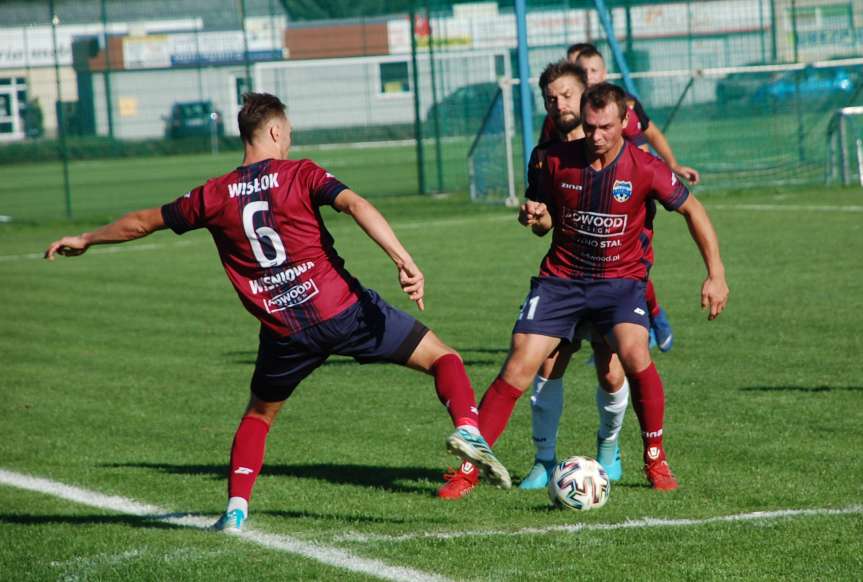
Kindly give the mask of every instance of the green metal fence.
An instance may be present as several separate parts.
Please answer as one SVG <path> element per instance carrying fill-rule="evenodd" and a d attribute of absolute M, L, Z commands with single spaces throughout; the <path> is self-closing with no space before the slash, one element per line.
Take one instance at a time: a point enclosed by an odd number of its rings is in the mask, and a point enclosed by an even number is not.
<path fill-rule="evenodd" d="M 203 178 L 202 169 L 215 173 L 237 160 L 241 147 L 234 122 L 242 93 L 250 89 L 275 92 L 287 102 L 300 154 L 320 158 L 355 179 L 370 195 L 468 191 L 470 187 L 467 157 L 501 83 L 515 77 L 515 16 L 508 2 L 293 2 L 286 0 L 139 0 L 24 0 L 0 3 L 0 173 L 8 185 L 0 188 L 0 214 L 14 219 L 112 214 L 174 193 L 176 183 Z M 852 59 L 863 53 L 863 0 L 709 0 L 670 3 L 635 0 L 609 2 L 614 30 L 649 115 L 665 131 L 680 160 L 705 172 L 704 188 L 742 187 L 762 184 L 823 181 L 828 163 L 827 126 L 838 108 L 860 105 L 861 65 Z M 528 2 L 528 49 L 533 77 L 574 42 L 593 42 L 609 58 L 607 39 L 593 2 Z M 102 194 L 103 178 L 131 165 L 147 166 L 120 190 Z M 511 149 L 518 188 L 523 174 L 518 139 Z M 20 189 L 29 182 L 39 185 L 22 200 Z M 534 109 L 541 113 L 541 100 L 533 87 Z M 127 189 L 154 193 L 134 197 Z M 776 63 L 795 66 L 763 69 Z"/>

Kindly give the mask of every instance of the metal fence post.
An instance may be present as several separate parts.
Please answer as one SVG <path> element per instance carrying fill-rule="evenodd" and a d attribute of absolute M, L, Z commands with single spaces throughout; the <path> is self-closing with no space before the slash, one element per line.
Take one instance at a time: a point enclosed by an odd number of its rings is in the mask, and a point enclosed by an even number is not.
<path fill-rule="evenodd" d="M 414 128 L 416 148 L 417 169 L 419 194 L 426 194 L 426 184 L 424 162 L 424 153 L 422 124 L 420 114 L 420 90 L 417 57 L 416 28 L 416 11 L 412 3 L 409 14 L 410 22 L 411 58 L 412 70 L 413 94 L 414 120 Z"/>
<path fill-rule="evenodd" d="M 101 0 L 101 21 L 103 29 L 104 51 L 104 64 L 103 77 L 106 97 L 108 132 L 109 138 L 114 139 L 113 104 L 111 84 L 111 70 L 110 47 L 109 37 L 107 29 L 107 11 L 106 0 Z"/>
<path fill-rule="evenodd" d="M 60 69 L 58 51 L 56 29 L 60 21 L 55 11 L 54 0 L 49 0 L 49 9 L 51 21 L 52 41 L 56 89 L 57 94 L 56 105 L 58 141 L 63 170 L 65 205 L 65 210 L 67 218 L 72 218 L 71 193 L 69 179 L 69 166 L 68 153 L 66 141 L 65 122 L 65 117 L 63 109 L 62 94 L 62 83 L 60 73 Z"/>
<path fill-rule="evenodd" d="M 433 119 L 433 124 L 435 141 L 437 192 L 443 192 L 443 186 L 442 151 L 440 125 L 440 116 L 438 102 L 434 45 L 434 33 L 431 22 L 430 1 L 426 0 L 425 7 L 426 18 L 429 26 L 429 58 L 431 77 L 432 97 L 434 114 Z"/>

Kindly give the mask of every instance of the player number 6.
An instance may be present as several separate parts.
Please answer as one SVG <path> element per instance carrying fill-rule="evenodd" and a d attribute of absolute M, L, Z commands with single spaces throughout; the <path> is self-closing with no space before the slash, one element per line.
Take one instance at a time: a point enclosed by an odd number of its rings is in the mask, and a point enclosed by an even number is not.
<path fill-rule="evenodd" d="M 265 225 L 254 229 L 253 218 L 255 213 L 269 211 L 269 201 L 255 201 L 246 205 L 243 210 L 243 226 L 255 257 L 261 266 L 265 268 L 277 266 L 285 262 L 286 255 L 283 243 L 275 230 Z M 266 256 L 261 244 L 261 239 L 269 239 L 269 244 L 275 251 L 275 257 L 271 259 Z"/>

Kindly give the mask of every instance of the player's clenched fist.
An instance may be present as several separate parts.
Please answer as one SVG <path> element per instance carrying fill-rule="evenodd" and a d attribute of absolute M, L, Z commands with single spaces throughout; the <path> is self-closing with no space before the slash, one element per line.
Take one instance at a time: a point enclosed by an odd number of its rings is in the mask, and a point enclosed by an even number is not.
<path fill-rule="evenodd" d="M 531 226 L 540 222 L 544 216 L 548 213 L 546 205 L 544 203 L 528 200 L 521 206 L 519 214 L 519 222 L 526 226 Z"/>

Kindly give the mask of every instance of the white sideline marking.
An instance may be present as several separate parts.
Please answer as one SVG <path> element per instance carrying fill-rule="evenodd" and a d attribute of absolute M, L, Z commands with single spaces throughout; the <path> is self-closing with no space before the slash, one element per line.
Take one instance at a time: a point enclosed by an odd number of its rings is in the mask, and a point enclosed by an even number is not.
<path fill-rule="evenodd" d="M 249 530 L 233 536 L 270 549 L 283 551 L 310 559 L 326 565 L 368 575 L 376 578 L 401 582 L 425 581 L 432 582 L 450 582 L 447 578 L 405 567 L 393 566 L 378 560 L 360 557 L 339 548 L 299 540 L 289 536 L 263 533 L 259 531 Z M 202 516 L 171 514 L 162 508 L 119 496 L 111 496 L 46 479 L 0 469 L 0 484 L 50 495 L 92 507 L 143 517 L 174 525 L 200 529 L 208 529 L 214 520 Z"/>
<path fill-rule="evenodd" d="M 828 508 L 814 509 L 794 509 L 745 513 L 699 519 L 666 519 L 649 517 L 616 523 L 577 524 L 552 526 L 537 528 L 524 528 L 516 530 L 484 530 L 394 535 L 378 535 L 354 533 L 335 536 L 334 541 L 360 542 L 364 543 L 381 541 L 390 542 L 408 541 L 416 539 L 448 539 L 469 537 L 513 536 L 555 533 L 578 533 L 584 531 L 611 531 L 616 530 L 661 527 L 689 527 L 728 522 L 763 521 L 794 517 L 843 515 L 863 513 L 863 505 L 853 505 L 848 507 L 835 509 Z"/>
<path fill-rule="evenodd" d="M 773 204 L 711 204 L 708 202 L 704 205 L 710 210 L 728 210 L 751 211 L 786 211 L 803 212 L 807 211 L 824 212 L 833 212 L 852 213 L 863 212 L 863 206 L 855 205 L 834 206 L 822 205 L 795 205 Z"/>

